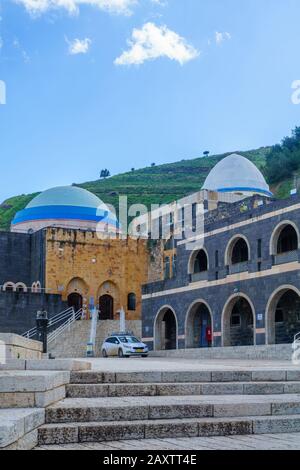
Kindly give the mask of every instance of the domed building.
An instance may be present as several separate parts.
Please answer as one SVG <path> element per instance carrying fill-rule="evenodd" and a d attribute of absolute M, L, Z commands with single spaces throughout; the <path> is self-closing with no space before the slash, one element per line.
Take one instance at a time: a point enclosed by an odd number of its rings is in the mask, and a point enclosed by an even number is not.
<path fill-rule="evenodd" d="M 206 179 L 202 189 L 224 193 L 233 193 L 238 195 L 251 196 L 257 194 L 273 197 L 269 187 L 264 177 L 257 167 L 248 159 L 238 154 L 232 154 L 220 161 L 211 171 Z"/>
<path fill-rule="evenodd" d="M 118 231 L 118 222 L 115 215 L 109 209 L 98 197 L 85 189 L 74 186 L 64 186 L 49 189 L 41 193 L 30 202 L 24 210 L 18 212 L 12 222 L 11 231 L 16 232 L 35 232 L 47 227 L 56 227 L 78 229 L 90 229 L 102 232 L 114 233 Z"/>

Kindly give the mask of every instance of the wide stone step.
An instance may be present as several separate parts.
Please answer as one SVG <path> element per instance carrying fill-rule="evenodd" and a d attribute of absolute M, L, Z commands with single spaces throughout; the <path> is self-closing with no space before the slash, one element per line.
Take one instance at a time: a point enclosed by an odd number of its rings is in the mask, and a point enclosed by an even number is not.
<path fill-rule="evenodd" d="M 16 371 L 0 371 L 0 408 L 29 408 L 36 407 L 41 408 L 62 400 L 65 396 L 66 391 L 65 387 L 69 382 L 70 372 L 64 371 L 35 371 L 20 370 Z"/>
<path fill-rule="evenodd" d="M 28 409 L 25 408 L 21 409 L 0 409 L 0 450 L 6 449 L 11 450 L 27 450 L 31 449 L 37 445 L 37 428 L 45 423 L 45 409 Z"/>
<path fill-rule="evenodd" d="M 294 382 L 230 382 L 187 383 L 172 383 L 124 384 L 117 383 L 107 384 L 71 384 L 67 386 L 67 397 L 72 398 L 88 398 L 111 397 L 120 397 L 133 396 L 137 397 L 146 396 L 159 396 L 212 395 L 244 395 L 289 394 L 300 393 L 300 382 Z"/>
<path fill-rule="evenodd" d="M 71 376 L 70 383 L 75 384 L 105 384 L 114 383 L 133 384 L 138 383 L 142 384 L 163 383 L 204 383 L 211 382 L 215 383 L 226 382 L 269 382 L 300 381 L 300 370 L 294 369 L 260 369 L 251 370 L 234 370 L 218 371 L 205 370 L 179 371 L 150 371 L 128 372 L 107 372 L 93 371 L 71 372 Z"/>
<path fill-rule="evenodd" d="M 250 417 L 248 416 L 236 418 L 214 418 L 154 420 L 141 420 L 131 421 L 102 423 L 96 422 L 61 424 L 47 424 L 39 428 L 38 433 L 38 439 L 39 445 L 67 444 L 85 442 L 96 442 L 138 439 L 178 438 L 183 437 L 223 436 L 238 435 L 260 434 L 273 433 L 271 434 L 282 433 L 300 432 L 300 415 L 284 415 L 282 416 Z"/>
<path fill-rule="evenodd" d="M 214 417 L 267 416 L 276 415 L 300 414 L 300 396 L 295 394 L 287 395 L 251 396 L 236 395 L 233 401 L 232 396 L 206 396 L 142 397 L 137 401 L 135 397 L 119 398 L 100 398 L 66 399 L 46 409 L 46 423 L 98 422 L 121 421 L 151 420 Z"/>

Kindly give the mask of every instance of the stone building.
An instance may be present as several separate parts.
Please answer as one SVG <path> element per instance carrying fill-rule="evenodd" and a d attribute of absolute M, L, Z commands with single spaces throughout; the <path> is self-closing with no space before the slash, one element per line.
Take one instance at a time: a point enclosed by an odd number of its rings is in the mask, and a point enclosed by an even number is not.
<path fill-rule="evenodd" d="M 121 238 L 117 218 L 99 198 L 87 191 L 76 187 L 61 187 L 48 190 L 36 197 L 24 210 L 17 213 L 12 223 L 11 232 L 0 232 L 0 251 L 2 258 L 0 269 L 0 330 L 23 333 L 34 325 L 37 310 L 46 309 L 50 316 L 58 313 L 69 307 L 74 307 L 75 311 L 82 310 L 83 318 L 90 318 L 90 307 L 94 305 L 100 310 L 99 316 L 101 320 L 118 320 L 118 312 L 123 306 L 127 320 L 141 320 L 141 286 L 148 280 L 148 256 L 147 241 L 134 238 Z"/>
<path fill-rule="evenodd" d="M 171 231 L 171 238 L 165 243 L 164 270 L 164 279 L 159 279 L 144 286 L 142 315 L 144 340 L 152 349 L 203 348 L 213 346 L 239 346 L 281 343 L 291 343 L 300 329 L 300 198 L 296 193 L 286 200 L 275 200 L 259 170 L 248 160 L 238 155 L 231 155 L 217 164 L 208 177 L 201 192 L 203 211 L 201 232 L 196 231 L 192 217 L 192 228 L 185 234 L 184 209 L 180 208 L 180 215 Z M 171 221 L 177 218 L 175 213 L 168 216 Z M 234 198 L 224 200 L 225 194 Z M 178 238 L 178 228 L 182 235 Z M 173 245 L 170 252 L 170 239 Z M 165 225 L 164 221 L 156 222 Z"/>

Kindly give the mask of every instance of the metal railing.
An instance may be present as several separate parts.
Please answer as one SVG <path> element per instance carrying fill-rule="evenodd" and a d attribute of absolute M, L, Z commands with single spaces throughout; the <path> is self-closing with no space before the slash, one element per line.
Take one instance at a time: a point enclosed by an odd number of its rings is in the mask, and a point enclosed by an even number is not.
<path fill-rule="evenodd" d="M 298 333 L 294 336 L 294 341 L 293 345 L 294 349 L 297 349 L 297 347 L 300 347 L 300 332 Z"/>
<path fill-rule="evenodd" d="M 51 328 L 59 323 L 63 324 L 67 322 L 76 315 L 77 315 L 75 312 L 73 307 L 70 307 L 64 311 L 57 314 L 50 318 L 48 325 L 48 329 L 52 329 Z M 27 338 L 30 339 L 36 337 L 37 337 L 37 328 L 35 327 L 25 332 L 22 336 Z M 81 316 L 82 314 L 82 309 L 81 311 Z"/>
<path fill-rule="evenodd" d="M 73 308 L 73 315 L 68 318 L 62 325 L 50 333 L 47 337 L 47 339 L 48 345 L 53 342 L 67 330 L 69 330 L 72 324 L 78 320 L 81 320 L 83 312 L 83 309 L 79 309 L 76 313 Z"/>

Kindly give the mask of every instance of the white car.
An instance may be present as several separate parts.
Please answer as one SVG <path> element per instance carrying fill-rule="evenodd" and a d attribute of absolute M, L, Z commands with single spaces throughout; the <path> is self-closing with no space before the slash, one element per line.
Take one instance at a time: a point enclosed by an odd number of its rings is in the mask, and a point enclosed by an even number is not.
<path fill-rule="evenodd" d="M 117 334 L 109 337 L 104 341 L 101 348 L 102 356 L 106 358 L 112 356 L 117 356 L 121 358 L 125 357 L 136 356 L 148 357 L 149 351 L 147 345 L 143 343 L 134 336 L 129 334 Z"/>

